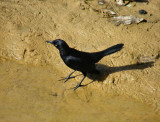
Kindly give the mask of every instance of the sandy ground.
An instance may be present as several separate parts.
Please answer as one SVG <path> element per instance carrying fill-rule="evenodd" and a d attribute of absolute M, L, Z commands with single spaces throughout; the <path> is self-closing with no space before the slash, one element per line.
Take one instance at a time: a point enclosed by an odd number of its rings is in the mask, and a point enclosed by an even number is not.
<path fill-rule="evenodd" d="M 113 6 L 119 15 L 134 15 L 137 17 L 146 19 L 148 21 L 137 24 L 115 26 L 108 18 L 104 18 L 100 12 L 94 10 L 101 10 L 104 6 L 99 6 L 96 1 L 89 1 L 87 4 L 79 0 L 0 0 L 0 78 L 0 120 L 5 121 L 20 121 L 24 120 L 29 121 L 96 121 L 160 121 L 160 57 L 160 15 L 160 0 L 149 1 L 149 4 L 137 2 L 135 7 L 119 7 Z M 97 64 L 97 68 L 102 72 L 103 77 L 90 84 L 93 79 L 86 78 L 83 84 L 89 84 L 74 91 L 72 88 L 81 80 L 82 76 L 77 77 L 64 84 L 63 82 L 57 82 L 60 78 L 68 75 L 72 70 L 67 67 L 60 58 L 58 50 L 54 47 L 45 43 L 46 40 L 53 40 L 59 38 L 64 39 L 70 46 L 83 51 L 93 52 L 102 50 L 118 43 L 124 43 L 124 48 L 119 52 L 109 56 L 105 57 Z M 140 15 L 137 11 L 144 8 L 148 13 L 145 15 Z M 145 64 L 137 64 L 142 61 Z M 75 75 L 79 75 L 78 71 Z M 146 62 L 154 62 L 155 63 L 148 63 Z"/>

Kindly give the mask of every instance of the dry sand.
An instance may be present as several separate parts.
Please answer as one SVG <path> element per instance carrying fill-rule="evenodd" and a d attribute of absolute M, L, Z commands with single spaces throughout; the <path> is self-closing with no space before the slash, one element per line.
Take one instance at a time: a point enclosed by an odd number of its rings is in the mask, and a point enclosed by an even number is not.
<path fill-rule="evenodd" d="M 79 0 L 1 0 L 0 3 L 0 86 L 0 121 L 69 121 L 155 121 L 160 121 L 160 13 L 160 0 L 150 0 L 149 4 L 143 3 L 137 3 L 135 7 L 115 7 L 116 11 L 121 15 L 134 15 L 140 18 L 145 18 L 147 22 L 136 24 L 115 26 L 114 24 L 108 21 L 108 18 L 103 18 L 101 13 L 96 12 L 92 9 L 101 10 L 102 7 L 98 6 L 95 1 L 90 1 L 86 4 Z M 58 50 L 54 47 L 45 43 L 46 40 L 53 40 L 59 38 L 64 39 L 70 46 L 83 51 L 93 52 L 102 50 L 118 43 L 124 43 L 124 48 L 119 52 L 109 56 L 105 57 L 97 64 L 97 68 L 103 72 L 103 78 L 92 83 L 92 79 L 86 78 L 83 84 L 90 84 L 73 91 L 72 88 L 81 80 L 82 76 L 77 77 L 64 84 L 63 82 L 57 82 L 60 78 L 68 75 L 72 70 L 67 67 L 60 58 Z M 145 15 L 140 15 L 137 11 L 144 8 L 148 13 Z M 144 61 L 145 64 L 138 65 L 139 60 Z M 154 63 L 145 63 L 148 61 L 154 61 Z M 75 75 L 79 75 L 78 71 Z"/>

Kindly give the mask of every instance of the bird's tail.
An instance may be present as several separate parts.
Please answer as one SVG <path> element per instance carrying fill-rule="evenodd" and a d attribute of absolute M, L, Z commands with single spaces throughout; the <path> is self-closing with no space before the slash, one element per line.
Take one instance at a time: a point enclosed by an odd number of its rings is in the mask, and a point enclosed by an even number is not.
<path fill-rule="evenodd" d="M 108 49 L 101 51 L 103 52 L 103 56 L 106 56 L 121 50 L 122 49 L 124 44 L 118 44 L 113 46 L 109 48 L 106 48 Z"/>
<path fill-rule="evenodd" d="M 102 51 L 94 53 L 92 53 L 92 57 L 94 61 L 94 63 L 96 63 L 103 58 L 103 57 L 111 54 L 121 50 L 122 49 L 124 44 L 118 44 L 116 45 L 115 45 Z"/>

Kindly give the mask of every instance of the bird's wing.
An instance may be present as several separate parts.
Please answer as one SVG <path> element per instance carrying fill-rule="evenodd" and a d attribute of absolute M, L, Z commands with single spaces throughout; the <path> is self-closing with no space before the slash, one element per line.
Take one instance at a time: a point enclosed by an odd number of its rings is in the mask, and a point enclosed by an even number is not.
<path fill-rule="evenodd" d="M 82 60 L 80 58 L 72 56 L 67 56 L 65 60 L 65 62 L 69 67 L 74 68 L 72 67 L 77 67 L 82 64 Z"/>
<path fill-rule="evenodd" d="M 91 64 L 85 59 L 73 56 L 67 56 L 65 60 L 66 65 L 71 68 L 75 70 L 77 70 L 83 72 L 88 72 L 89 69 L 91 69 Z"/>

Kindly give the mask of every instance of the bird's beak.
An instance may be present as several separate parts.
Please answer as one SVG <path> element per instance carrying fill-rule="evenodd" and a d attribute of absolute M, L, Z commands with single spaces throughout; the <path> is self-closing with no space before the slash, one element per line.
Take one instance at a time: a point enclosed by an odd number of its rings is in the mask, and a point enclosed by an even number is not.
<path fill-rule="evenodd" d="M 53 41 L 46 41 L 47 43 L 51 43 L 51 45 Z"/>

